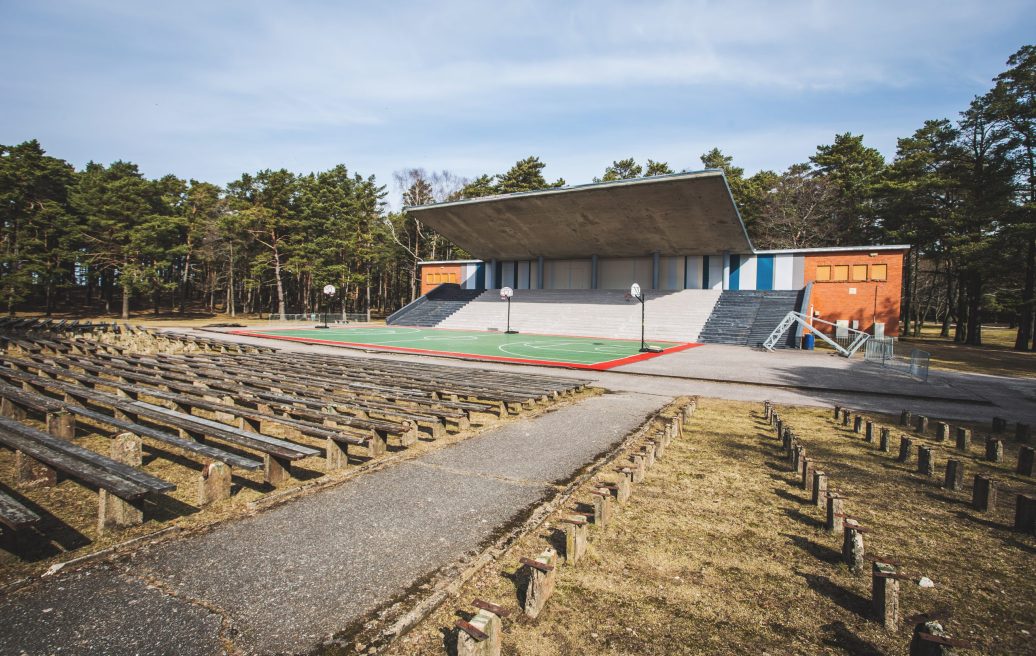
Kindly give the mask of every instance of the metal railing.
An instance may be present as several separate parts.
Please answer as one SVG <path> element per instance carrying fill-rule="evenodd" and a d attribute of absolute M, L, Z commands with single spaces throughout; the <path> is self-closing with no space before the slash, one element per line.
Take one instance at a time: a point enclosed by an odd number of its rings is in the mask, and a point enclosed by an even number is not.
<path fill-rule="evenodd" d="M 919 349 L 913 349 L 908 357 L 895 355 L 896 338 L 891 337 L 872 338 L 866 343 L 865 361 L 873 363 L 899 371 L 917 379 L 922 382 L 927 382 L 929 374 L 930 353 Z"/>
<path fill-rule="evenodd" d="M 365 322 L 369 321 L 369 315 L 366 313 L 346 313 L 344 320 L 342 313 L 329 313 L 326 315 L 329 323 L 344 323 Z M 324 313 L 315 313 L 287 314 L 285 316 L 284 321 L 317 321 L 322 322 L 324 319 Z M 273 321 L 280 321 L 282 320 L 278 314 L 274 313 L 268 316 L 268 320 Z"/>
<path fill-rule="evenodd" d="M 843 356 L 849 358 L 870 339 L 870 335 L 861 331 L 837 325 L 831 322 L 816 318 L 813 319 L 813 323 L 819 323 L 835 327 L 839 330 L 847 331 L 846 337 L 836 339 L 829 336 L 822 331 L 815 329 L 807 316 L 799 312 L 790 311 L 766 339 L 763 344 L 765 350 L 772 351 L 776 344 L 792 326 L 797 323 L 810 330 L 814 335 L 830 345 Z"/>

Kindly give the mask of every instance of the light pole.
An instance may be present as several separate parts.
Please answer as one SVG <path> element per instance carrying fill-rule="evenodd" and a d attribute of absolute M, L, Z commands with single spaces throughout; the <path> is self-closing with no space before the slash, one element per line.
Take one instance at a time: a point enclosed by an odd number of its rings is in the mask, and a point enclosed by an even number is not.
<path fill-rule="evenodd" d="M 336 291 L 335 285 L 329 284 L 323 288 L 323 294 L 325 295 L 324 308 L 324 324 L 315 327 L 319 329 L 329 329 L 328 320 L 328 307 Z"/>
<path fill-rule="evenodd" d="M 512 288 L 508 287 L 503 287 L 500 291 L 500 296 L 501 300 L 506 300 L 507 304 L 507 321 L 505 334 L 518 334 L 517 330 L 511 330 L 510 325 L 510 302 L 514 292 Z"/>

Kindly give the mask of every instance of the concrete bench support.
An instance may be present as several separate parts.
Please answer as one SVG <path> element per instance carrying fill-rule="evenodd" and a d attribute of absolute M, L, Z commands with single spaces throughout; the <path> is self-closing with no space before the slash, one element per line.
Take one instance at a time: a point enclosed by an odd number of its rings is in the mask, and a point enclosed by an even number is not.
<path fill-rule="evenodd" d="M 1002 462 L 1004 458 L 1004 445 L 1003 440 L 990 438 L 986 440 L 985 459 L 991 462 L 998 463 Z"/>
<path fill-rule="evenodd" d="M 828 484 L 827 475 L 822 471 L 814 471 L 812 482 L 812 493 L 811 498 L 815 506 L 820 507 L 825 507 Z"/>
<path fill-rule="evenodd" d="M 907 410 L 902 410 L 900 417 L 900 426 L 910 426 L 912 419 L 912 413 Z"/>
<path fill-rule="evenodd" d="M 1036 460 L 1036 449 L 1029 446 L 1022 446 L 1019 451 L 1017 469 L 1017 473 L 1024 476 L 1033 476 L 1034 466 L 1034 460 Z"/>
<path fill-rule="evenodd" d="M 899 593 L 899 582 L 895 566 L 886 563 L 874 562 L 872 566 L 872 606 L 874 617 L 886 630 L 893 631 L 898 629 L 900 622 Z"/>
<path fill-rule="evenodd" d="M 565 548 L 565 561 L 566 565 L 574 565 L 578 563 L 585 554 L 588 542 L 588 524 L 585 517 L 577 516 L 569 516 L 564 519 L 564 530 L 566 539 Z"/>
<path fill-rule="evenodd" d="M 954 459 L 947 460 L 943 487 L 948 490 L 953 491 L 961 491 L 963 488 L 963 481 L 964 469 L 962 461 Z"/>
<path fill-rule="evenodd" d="M 835 493 L 828 492 L 827 498 L 825 529 L 828 533 L 839 536 L 843 535 L 844 529 L 844 521 L 845 517 L 844 508 L 844 499 Z"/>
<path fill-rule="evenodd" d="M 854 416 L 853 423 L 853 432 L 857 434 L 861 433 L 863 429 L 863 417 L 858 414 Z"/>
<path fill-rule="evenodd" d="M 901 437 L 899 453 L 897 460 L 904 463 L 909 461 L 913 445 L 913 439 L 904 435 Z"/>
<path fill-rule="evenodd" d="M 950 431 L 950 427 L 948 423 L 944 422 L 936 422 L 936 441 L 946 441 L 949 437 Z"/>
<path fill-rule="evenodd" d="M 557 571 L 557 552 L 552 548 L 547 548 L 543 553 L 534 559 L 522 559 L 522 563 L 526 566 L 528 577 L 526 586 L 523 610 L 526 615 L 533 619 L 538 617 L 555 588 Z"/>
<path fill-rule="evenodd" d="M 264 481 L 269 484 L 275 486 L 283 485 L 291 479 L 292 461 L 287 459 L 278 457 L 271 454 L 264 454 Z"/>
<path fill-rule="evenodd" d="M 869 443 L 874 443 L 874 424 L 872 420 L 867 420 L 865 424 L 865 441 Z"/>
<path fill-rule="evenodd" d="M 930 477 L 934 475 L 934 456 L 932 447 L 922 446 L 918 446 L 918 453 L 917 472 L 922 475 Z"/>
<path fill-rule="evenodd" d="M 996 501 L 996 487 L 994 482 L 991 478 L 981 475 L 975 475 L 974 480 L 972 505 L 975 510 L 982 512 L 989 512 L 995 509 Z"/>
<path fill-rule="evenodd" d="M 470 621 L 463 624 L 458 623 L 456 656 L 500 656 L 502 645 L 502 623 L 500 617 L 494 613 L 483 609 L 478 612 Z"/>
<path fill-rule="evenodd" d="M 886 453 L 890 451 L 890 429 L 884 427 L 879 430 L 879 451 Z"/>
<path fill-rule="evenodd" d="M 99 492 L 98 527 L 98 532 L 104 534 L 112 529 L 133 526 L 143 523 L 143 503 L 127 501 L 116 496 L 102 488 Z M 140 467 L 142 463 L 142 447 L 140 438 L 130 433 L 123 433 L 116 436 L 111 443 L 110 456 L 115 461 L 135 467 Z"/>
<path fill-rule="evenodd" d="M 800 484 L 802 489 L 806 491 L 811 490 L 813 482 L 814 465 L 810 458 L 803 458 L 802 463 Z"/>
<path fill-rule="evenodd" d="M 928 429 L 929 420 L 927 416 L 920 415 L 916 418 L 915 427 L 916 431 L 920 434 L 925 434 Z"/>
<path fill-rule="evenodd" d="M 842 552 L 843 561 L 854 574 L 863 571 L 865 554 L 864 549 L 864 539 L 863 535 L 864 531 L 857 521 L 850 519 L 846 519 L 844 523 L 844 531 Z"/>
<path fill-rule="evenodd" d="M 222 500 L 229 499 L 231 495 L 232 472 L 230 467 L 224 463 L 216 461 L 204 466 L 200 475 L 198 483 L 198 506 L 205 506 Z"/>
<path fill-rule="evenodd" d="M 1016 509 L 1014 525 L 1014 529 L 1031 535 L 1036 529 L 1036 497 L 1024 494 L 1016 494 Z"/>
<path fill-rule="evenodd" d="M 593 496 L 593 510 L 594 508 L 593 520 L 595 525 L 603 528 L 607 526 L 610 522 L 612 514 L 612 496 L 608 489 L 603 488 L 596 491 Z"/>
<path fill-rule="evenodd" d="M 956 449 L 963 451 L 968 451 L 970 447 L 972 439 L 972 430 L 958 426 L 955 433 L 956 441 Z"/>

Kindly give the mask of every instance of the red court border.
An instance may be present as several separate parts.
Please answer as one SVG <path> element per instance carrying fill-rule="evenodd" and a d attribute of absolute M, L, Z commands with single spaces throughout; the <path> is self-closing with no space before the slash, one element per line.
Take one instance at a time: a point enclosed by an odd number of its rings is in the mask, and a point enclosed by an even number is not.
<path fill-rule="evenodd" d="M 381 351 L 440 356 L 479 361 L 489 361 L 587 370 L 604 371 L 615 367 L 647 360 L 673 352 L 677 352 L 703 346 L 699 343 L 679 343 L 658 353 L 641 353 L 623 358 L 592 364 L 571 363 L 560 361 L 550 361 L 499 356 L 470 354 L 461 352 L 442 351 L 404 347 L 382 346 L 358 342 L 347 342 L 314 338 L 274 335 L 245 330 L 229 331 L 226 334 L 268 339 L 273 339 L 306 343 L 320 344 L 373 351 Z"/>

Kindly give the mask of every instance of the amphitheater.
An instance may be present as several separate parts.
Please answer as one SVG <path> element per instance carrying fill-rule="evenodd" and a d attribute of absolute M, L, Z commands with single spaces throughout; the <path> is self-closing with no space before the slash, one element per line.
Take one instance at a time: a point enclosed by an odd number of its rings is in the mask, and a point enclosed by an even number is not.
<path fill-rule="evenodd" d="M 415 215 L 480 259 L 422 264 L 422 295 L 380 324 L 250 321 L 248 326 L 165 327 L 28 317 L 0 319 L 0 618 L 0 654 L 305 654 L 819 653 L 842 644 L 855 653 L 905 653 L 908 643 L 1005 654 L 1031 649 L 1032 577 L 1018 577 L 1035 549 L 1036 508 L 1030 426 L 1036 421 L 1036 382 L 935 370 L 924 380 L 881 363 L 805 348 L 810 330 L 891 338 L 897 331 L 904 245 L 760 252 L 751 246 L 720 171 L 705 172 L 411 208 Z M 769 351 L 758 347 L 791 312 L 803 317 Z M 514 355 L 519 344 L 558 356 L 500 357 L 481 343 Z M 992 579 L 1006 593 L 985 594 Z"/>

